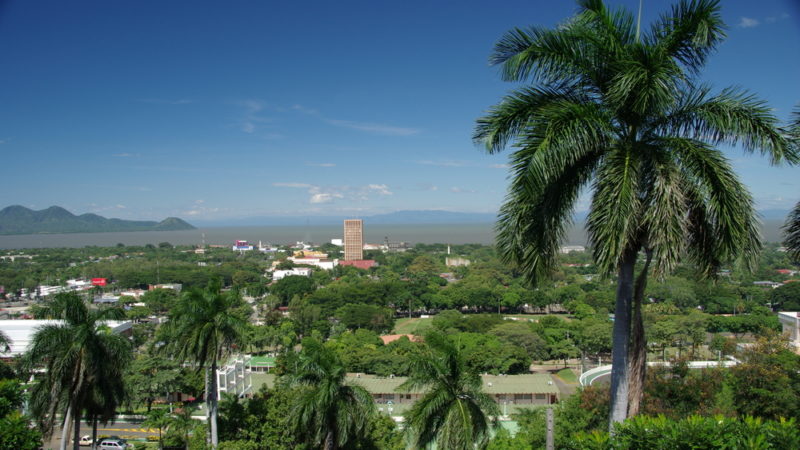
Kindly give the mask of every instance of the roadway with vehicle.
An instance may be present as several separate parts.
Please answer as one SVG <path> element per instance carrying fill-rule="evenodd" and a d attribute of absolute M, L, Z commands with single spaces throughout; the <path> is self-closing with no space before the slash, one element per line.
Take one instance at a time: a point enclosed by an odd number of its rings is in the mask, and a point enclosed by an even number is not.
<path fill-rule="evenodd" d="M 142 427 L 141 422 L 130 422 L 118 421 L 114 424 L 110 423 L 106 426 L 98 424 L 97 436 L 112 436 L 122 438 L 127 440 L 131 443 L 137 440 L 147 439 L 148 436 L 158 437 L 158 429 Z M 44 442 L 44 449 L 53 450 L 59 449 L 61 440 L 61 428 L 55 428 L 53 434 L 49 441 Z M 85 423 L 81 423 L 80 436 L 91 436 L 92 428 Z M 86 449 L 90 444 L 88 442 Z"/>

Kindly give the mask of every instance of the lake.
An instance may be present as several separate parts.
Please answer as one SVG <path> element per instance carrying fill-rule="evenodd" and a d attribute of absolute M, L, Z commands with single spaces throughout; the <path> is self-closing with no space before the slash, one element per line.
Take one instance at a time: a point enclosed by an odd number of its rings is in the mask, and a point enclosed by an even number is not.
<path fill-rule="evenodd" d="M 174 231 L 89 233 L 47 234 L 0 236 L 0 248 L 7 249 L 99 246 L 114 246 L 119 243 L 127 245 L 142 245 L 168 242 L 174 245 L 200 245 L 204 239 L 206 244 L 232 245 L 236 240 L 246 240 L 252 243 L 262 242 L 280 245 L 301 241 L 319 243 L 329 242 L 332 238 L 342 238 L 343 230 L 342 226 L 331 225 L 299 226 L 228 227 L 212 227 L 192 230 Z M 489 223 L 467 224 L 419 224 L 393 225 L 364 223 L 364 240 L 369 243 L 382 243 L 387 236 L 390 241 L 401 241 L 411 243 L 438 243 L 461 244 L 469 243 L 492 244 L 494 240 L 494 224 Z M 779 242 L 781 221 L 767 220 L 761 229 L 767 242 Z M 568 234 L 565 245 L 586 245 L 586 235 L 582 223 L 574 225 Z"/>

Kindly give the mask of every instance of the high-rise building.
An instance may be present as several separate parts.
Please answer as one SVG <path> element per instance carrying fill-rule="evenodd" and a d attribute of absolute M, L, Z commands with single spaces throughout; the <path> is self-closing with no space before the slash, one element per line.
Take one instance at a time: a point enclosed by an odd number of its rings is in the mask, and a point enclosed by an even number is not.
<path fill-rule="evenodd" d="M 348 219 L 344 221 L 344 261 L 355 260 L 363 260 L 363 221 L 360 219 Z"/>

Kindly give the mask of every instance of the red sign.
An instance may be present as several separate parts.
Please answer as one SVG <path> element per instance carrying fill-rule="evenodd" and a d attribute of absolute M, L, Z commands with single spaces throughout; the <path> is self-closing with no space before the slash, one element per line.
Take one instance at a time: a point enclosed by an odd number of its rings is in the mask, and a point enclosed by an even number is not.
<path fill-rule="evenodd" d="M 105 278 L 92 278 L 91 283 L 94 286 L 106 286 L 107 284 L 107 279 Z"/>

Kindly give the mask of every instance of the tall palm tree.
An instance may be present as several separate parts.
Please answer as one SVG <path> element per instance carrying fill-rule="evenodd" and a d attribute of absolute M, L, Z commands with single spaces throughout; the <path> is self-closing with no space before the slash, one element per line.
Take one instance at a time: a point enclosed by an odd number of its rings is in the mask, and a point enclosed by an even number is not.
<path fill-rule="evenodd" d="M 478 121 L 474 138 L 494 154 L 513 142 L 510 186 L 497 223 L 497 246 L 504 261 L 516 264 L 533 283 L 553 270 L 558 249 L 572 220 L 572 215 L 582 191 L 592 192 L 587 228 L 595 262 L 604 274 L 617 273 L 617 286 L 612 361 L 611 424 L 627 417 L 637 412 L 644 376 L 646 349 L 640 308 L 649 271 L 660 275 L 669 272 L 682 256 L 688 256 L 704 276 L 714 276 L 719 265 L 738 256 L 743 263 L 752 265 L 761 244 L 752 198 L 717 145 L 740 144 L 747 151 L 761 151 L 775 162 L 798 157 L 778 128 L 777 120 L 764 102 L 740 88 L 728 88 L 716 93 L 696 79 L 709 54 L 725 36 L 717 0 L 681 0 L 644 32 L 631 13 L 623 9 L 609 11 L 601 0 L 580 0 L 578 13 L 555 29 L 528 28 L 509 31 L 496 45 L 490 61 L 499 66 L 504 80 L 532 83 L 507 95 Z M 637 275 L 640 252 L 645 255 Z"/>
<path fill-rule="evenodd" d="M 210 428 L 212 447 L 218 446 L 218 432 L 217 427 L 218 405 L 217 369 L 224 357 L 230 354 L 234 347 L 242 345 L 246 334 L 247 320 L 233 310 L 243 303 L 237 292 L 222 292 L 218 282 L 213 282 L 204 290 L 195 289 L 185 292 L 168 315 L 168 320 L 162 330 L 163 341 L 167 343 L 163 348 L 179 360 L 194 363 L 198 370 L 206 369 L 206 402 Z"/>
<path fill-rule="evenodd" d="M 306 338 L 303 342 L 303 348 L 297 360 L 297 367 L 287 378 L 289 386 L 302 388 L 298 393 L 288 421 L 297 436 L 311 445 L 329 450 L 344 448 L 364 434 L 370 420 L 376 413 L 375 406 L 371 395 L 363 387 L 345 383 L 346 369 L 335 353 L 313 338 Z"/>
<path fill-rule="evenodd" d="M 800 201 L 790 214 L 784 226 L 784 231 L 786 236 L 785 243 L 791 255 L 795 260 L 800 261 Z M 794 110 L 789 126 L 786 128 L 786 132 L 796 149 L 800 147 L 800 106 Z"/>
<path fill-rule="evenodd" d="M 122 396 L 120 384 L 107 378 L 120 375 L 131 357 L 131 344 L 125 337 L 111 332 L 104 321 L 124 318 L 124 312 L 115 308 L 93 310 L 88 308 L 83 299 L 75 293 L 59 294 L 54 304 L 58 306 L 55 316 L 60 322 L 44 325 L 37 330 L 23 361 L 28 368 L 44 367 L 45 371 L 33 386 L 31 392 L 31 408 L 46 433 L 51 433 L 57 411 L 65 409 L 62 429 L 61 450 L 66 449 L 70 428 L 73 428 L 74 449 L 78 448 L 79 428 L 81 413 L 87 410 L 91 413 L 96 413 L 102 404 L 106 412 L 120 401 Z"/>
<path fill-rule="evenodd" d="M 11 340 L 1 329 L 0 332 L 0 353 L 5 353 L 10 351 L 11 349 Z"/>
<path fill-rule="evenodd" d="M 499 407 L 488 395 L 482 392 L 482 381 L 479 374 L 469 369 L 459 348 L 444 335 L 437 333 L 430 333 L 424 338 L 429 352 L 413 356 L 410 367 L 410 377 L 399 389 L 418 392 L 426 392 L 424 396 L 416 402 L 405 415 L 412 448 L 423 448 L 436 441 L 437 447 L 455 450 L 481 448 L 487 446 L 490 436 L 490 428 L 496 425 L 496 419 L 499 414 Z"/>

